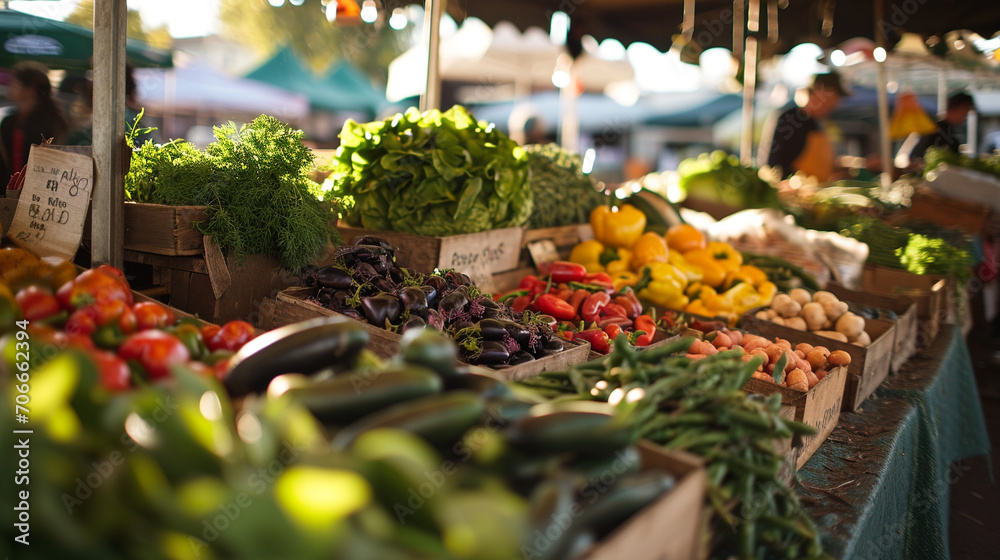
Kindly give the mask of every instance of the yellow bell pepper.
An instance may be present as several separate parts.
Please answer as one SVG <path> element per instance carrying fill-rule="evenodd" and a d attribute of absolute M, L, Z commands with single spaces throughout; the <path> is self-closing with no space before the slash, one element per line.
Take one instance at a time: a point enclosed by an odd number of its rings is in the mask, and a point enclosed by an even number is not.
<path fill-rule="evenodd" d="M 759 268 L 751 265 L 741 265 L 738 270 L 740 274 L 744 275 L 750 279 L 750 283 L 756 287 L 758 287 L 768 280 L 767 274 Z"/>
<path fill-rule="evenodd" d="M 651 281 L 660 281 L 669 280 L 678 285 L 679 289 L 683 290 L 687 284 L 687 279 L 681 271 L 669 263 L 661 262 L 655 262 L 647 265 L 645 268 L 649 270 Z"/>
<path fill-rule="evenodd" d="M 726 272 L 725 279 L 723 283 L 724 289 L 729 289 L 736 285 L 743 283 L 753 286 L 754 285 L 751 276 L 742 272 L 738 268 L 738 270 Z"/>
<path fill-rule="evenodd" d="M 684 259 L 701 270 L 702 274 L 702 282 L 710 286 L 717 287 L 722 285 L 725 279 L 725 271 L 708 249 L 701 249 L 682 254 Z"/>
<path fill-rule="evenodd" d="M 700 282 L 703 277 L 703 273 L 701 269 L 687 261 L 680 252 L 670 249 L 668 255 L 668 263 L 674 266 L 684 274 L 689 283 Z"/>
<path fill-rule="evenodd" d="M 632 267 L 637 270 L 650 263 L 666 263 L 668 259 L 668 249 L 665 239 L 661 236 L 654 232 L 643 233 L 632 247 Z"/>
<path fill-rule="evenodd" d="M 766 281 L 757 286 L 757 290 L 760 298 L 759 306 L 769 306 L 777 292 L 777 288 L 775 284 L 769 281 Z"/>
<path fill-rule="evenodd" d="M 606 245 L 621 248 L 630 248 L 644 232 L 646 224 L 646 215 L 632 205 L 625 204 L 618 208 L 613 209 L 606 206 L 600 206 L 591 211 L 590 222 L 596 239 Z"/>
<path fill-rule="evenodd" d="M 638 275 L 628 270 L 624 270 L 615 274 L 609 273 L 612 277 L 613 284 L 616 290 L 620 290 L 624 287 L 627 286 L 631 287 L 637 284 L 639 280 Z"/>
<path fill-rule="evenodd" d="M 705 250 L 709 252 L 720 266 L 727 272 L 738 270 L 742 264 L 742 255 L 729 244 L 722 242 L 709 242 Z"/>
<path fill-rule="evenodd" d="M 601 264 L 600 259 L 605 249 L 604 245 L 600 242 L 596 240 L 588 240 L 580 243 L 572 248 L 569 258 L 570 262 L 581 264 L 585 266 L 588 273 L 592 273 L 605 271 L 605 267 Z"/>
<path fill-rule="evenodd" d="M 644 267 L 643 272 L 649 274 L 650 280 L 646 287 L 638 292 L 638 296 L 658 306 L 676 309 L 682 309 L 687 304 L 689 299 L 684 292 L 687 282 L 682 272 L 672 265 L 664 262 L 653 262 Z"/>
<path fill-rule="evenodd" d="M 706 307 L 704 301 L 700 299 L 697 299 L 692 301 L 683 308 L 685 312 L 703 316 L 706 317 L 711 317 L 715 314 Z"/>
<path fill-rule="evenodd" d="M 700 291 L 704 285 L 699 281 L 690 283 L 685 290 L 685 294 L 689 297 L 693 299 L 698 297 Z"/>
<path fill-rule="evenodd" d="M 611 262 L 607 264 L 606 270 L 609 274 L 614 275 L 623 272 L 631 272 L 632 270 L 630 264 L 627 260 L 616 260 Z"/>
<path fill-rule="evenodd" d="M 730 289 L 726 291 L 720 299 L 726 299 L 730 308 L 719 311 L 728 311 L 740 315 L 751 309 L 760 305 L 760 295 L 756 289 L 749 283 L 744 282 L 736 285 Z"/>

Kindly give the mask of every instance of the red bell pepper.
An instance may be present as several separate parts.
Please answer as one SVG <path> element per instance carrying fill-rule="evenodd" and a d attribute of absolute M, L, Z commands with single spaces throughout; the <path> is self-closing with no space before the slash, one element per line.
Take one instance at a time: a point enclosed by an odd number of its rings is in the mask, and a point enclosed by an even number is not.
<path fill-rule="evenodd" d="M 570 320 L 575 318 L 576 312 L 570 304 L 570 303 L 551 294 L 543 294 L 534 301 L 534 307 L 541 313 L 553 316 L 556 320 Z"/>
<path fill-rule="evenodd" d="M 548 284 L 534 275 L 528 275 L 521 279 L 518 288 L 520 289 L 527 290 L 532 293 L 536 294 L 545 292 Z"/>
<path fill-rule="evenodd" d="M 514 298 L 510 305 L 511 309 L 514 313 L 519 315 L 525 311 L 531 303 L 534 296 L 531 294 L 524 294 Z"/>
<path fill-rule="evenodd" d="M 587 329 L 579 332 L 575 334 L 574 339 L 581 339 L 590 343 L 592 349 L 596 352 L 603 354 L 607 354 L 610 350 L 609 336 L 606 332 L 600 329 Z"/>
<path fill-rule="evenodd" d="M 617 316 L 621 317 L 628 318 L 628 313 L 626 309 L 622 306 L 618 304 L 614 303 L 609 303 L 604 306 L 604 316 Z"/>
<path fill-rule="evenodd" d="M 657 329 L 656 325 L 651 316 L 647 315 L 641 315 L 636 318 L 635 323 L 636 331 L 644 331 L 644 333 L 636 337 L 635 342 L 635 346 L 648 346 L 653 340 Z"/>
<path fill-rule="evenodd" d="M 613 280 L 611 276 L 606 272 L 597 272 L 595 273 L 591 273 L 586 275 L 583 280 L 584 283 L 593 284 L 605 284 L 613 287 Z"/>
<path fill-rule="evenodd" d="M 610 301 L 610 296 L 604 292 L 599 292 L 590 295 L 583 303 L 580 310 L 581 317 L 585 322 L 590 323 L 597 321 L 602 310 L 606 307 Z"/>
<path fill-rule="evenodd" d="M 614 302 L 626 309 L 627 316 L 633 319 L 642 314 L 642 306 L 634 292 L 629 290 L 615 297 Z"/>
<path fill-rule="evenodd" d="M 559 283 L 578 282 L 584 279 L 587 275 L 586 268 L 584 265 L 567 261 L 556 261 L 551 264 L 549 271 L 549 275 L 552 282 Z"/>
<path fill-rule="evenodd" d="M 591 296 L 591 292 L 583 289 L 577 289 L 570 298 L 569 302 L 579 316 L 580 309 L 585 300 Z"/>
<path fill-rule="evenodd" d="M 598 320 L 597 324 L 601 329 L 611 324 L 617 324 L 623 329 L 627 329 L 632 327 L 633 321 L 623 316 L 607 316 Z"/>

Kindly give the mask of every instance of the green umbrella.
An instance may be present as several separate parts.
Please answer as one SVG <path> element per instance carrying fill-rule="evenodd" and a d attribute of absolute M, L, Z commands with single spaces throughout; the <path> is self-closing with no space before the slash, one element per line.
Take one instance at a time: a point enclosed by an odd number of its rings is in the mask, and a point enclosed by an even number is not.
<path fill-rule="evenodd" d="M 55 69 L 88 69 L 93 52 L 94 33 L 90 29 L 13 10 L 0 9 L 0 67 L 9 67 L 22 60 L 35 60 Z M 154 48 L 139 41 L 127 39 L 126 58 L 134 67 L 172 67 L 172 52 Z"/>

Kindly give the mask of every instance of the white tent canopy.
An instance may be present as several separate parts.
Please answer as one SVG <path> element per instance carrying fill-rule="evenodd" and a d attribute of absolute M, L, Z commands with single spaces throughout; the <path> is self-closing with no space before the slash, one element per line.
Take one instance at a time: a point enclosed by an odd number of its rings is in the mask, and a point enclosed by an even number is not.
<path fill-rule="evenodd" d="M 510 23 L 502 22 L 493 29 L 477 18 L 469 18 L 451 35 L 442 38 L 440 46 L 440 71 L 442 80 L 462 81 L 487 84 L 512 83 L 526 95 L 533 86 L 552 86 L 552 78 L 557 69 L 568 69 L 569 58 L 564 48 L 551 42 L 547 34 L 535 27 L 522 33 Z M 426 46 L 418 45 L 405 52 L 389 64 L 386 98 L 392 102 L 423 94 L 427 72 Z M 610 83 L 633 79 L 632 67 L 627 60 L 606 60 L 586 51 L 577 61 L 581 85 L 588 90 L 602 90 Z"/>

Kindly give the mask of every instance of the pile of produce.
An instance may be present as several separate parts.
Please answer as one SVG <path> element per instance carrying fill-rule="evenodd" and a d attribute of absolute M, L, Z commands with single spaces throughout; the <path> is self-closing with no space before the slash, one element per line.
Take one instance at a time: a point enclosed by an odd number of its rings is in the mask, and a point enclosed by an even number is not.
<path fill-rule="evenodd" d="M 970 157 L 964 154 L 960 154 L 948 148 L 930 147 L 925 154 L 924 159 L 925 166 L 924 171 L 925 175 L 940 165 L 945 164 L 973 170 L 994 176 L 1000 179 L 1000 155 L 982 155 L 975 157 Z"/>
<path fill-rule="evenodd" d="M 971 269 L 974 264 L 972 238 L 959 230 L 917 222 L 911 222 L 899 227 L 894 227 L 874 218 L 860 216 L 844 224 L 845 228 L 841 233 L 866 243 L 869 247 L 868 263 L 907 271 L 916 274 L 929 274 L 955 277 L 962 286 L 971 276 Z"/>
<path fill-rule="evenodd" d="M 206 376 L 221 376 L 231 355 L 256 335 L 253 326 L 245 321 L 232 321 L 220 327 L 189 318 L 178 318 L 171 309 L 154 301 L 136 302 L 122 271 L 104 264 L 78 274 L 71 263 L 61 262 L 54 266 L 21 249 L 8 248 L 0 250 L 0 262 L 18 262 L 16 266 L 3 268 L 0 277 L 0 348 L 3 358 L 2 370 L 27 372 L 36 368 L 65 348 L 75 348 L 90 361 L 106 391 L 123 391 L 169 379 L 174 366 L 183 365 Z M 16 363 L 18 355 L 24 356 L 23 366 Z"/>
<path fill-rule="evenodd" d="M 181 138 L 164 144 L 144 143 L 133 152 L 130 169 L 125 178 L 126 197 L 135 202 L 175 205 L 206 206 L 207 221 L 196 225 L 201 232 L 212 236 L 214 242 L 229 256 L 239 259 L 258 253 L 278 257 L 284 268 L 297 272 L 324 253 L 330 244 L 340 242 L 340 236 L 331 224 L 337 218 L 332 203 L 323 201 L 320 186 L 309 178 L 313 168 L 313 154 L 302 142 L 304 132 L 293 129 L 270 116 L 262 115 L 248 124 L 238 126 L 232 123 L 214 128 L 216 140 L 203 151 Z"/>
<path fill-rule="evenodd" d="M 596 239 L 582 242 L 573 248 L 569 260 L 583 265 L 589 273 L 608 272 L 616 289 L 630 286 L 645 303 L 662 308 L 677 309 L 704 316 L 722 316 L 734 324 L 740 315 L 751 308 L 769 304 L 777 289 L 763 270 L 743 263 L 743 255 L 727 243 L 708 242 L 700 231 L 687 224 L 671 226 L 663 236 L 645 229 L 645 215 L 626 203 L 615 210 L 600 206 L 591 213 L 591 223 Z"/>
<path fill-rule="evenodd" d="M 600 187 L 596 185 L 589 175 L 583 173 L 581 160 L 578 155 L 566 151 L 554 144 L 532 144 L 524 147 L 528 157 L 530 173 L 529 185 L 534 197 L 534 207 L 527 224 L 532 228 L 545 228 L 586 223 L 593 208 L 609 205 L 609 198 Z"/>
<path fill-rule="evenodd" d="M 760 177 L 758 169 L 741 165 L 738 158 L 719 150 L 706 154 L 702 154 L 697 157 L 683 160 L 678 166 L 681 190 L 688 196 L 704 201 L 723 204 L 743 209 L 754 208 L 777 207 L 779 203 L 777 190 L 769 183 Z"/>
<path fill-rule="evenodd" d="M 630 343 L 638 347 L 649 346 L 657 337 L 656 323 L 650 315 L 643 313 L 643 306 L 629 286 L 617 290 L 610 276 L 605 272 L 588 273 L 584 265 L 565 261 L 556 261 L 547 267 L 548 274 L 542 278 L 532 275 L 523 277 L 517 288 L 494 296 L 496 300 L 508 306 L 515 315 L 530 310 L 554 319 L 556 332 L 567 340 L 588 342 L 592 350 L 605 355 L 610 351 L 610 343 L 620 334 L 625 333 Z"/>
<path fill-rule="evenodd" d="M 795 289 L 787 294 L 779 294 L 775 296 L 770 307 L 758 311 L 754 316 L 758 319 L 801 331 L 805 331 L 841 342 L 854 344 L 863 347 L 869 346 L 872 341 L 869 334 L 865 330 L 864 318 L 848 310 L 848 303 L 839 300 L 832 292 L 818 291 L 811 294 L 803 289 Z"/>
<path fill-rule="evenodd" d="M 707 497 L 714 519 L 714 536 L 721 540 L 713 549 L 711 557 L 768 560 L 774 558 L 818 559 L 824 557 L 818 531 L 793 492 L 778 476 L 784 458 L 777 445 L 795 434 L 806 435 L 814 432 L 806 425 L 781 419 L 778 414 L 781 403 L 780 395 L 748 395 L 741 390 L 764 360 L 755 356 L 744 362 L 742 350 L 723 350 L 698 360 L 687 356 L 695 339 L 682 337 L 655 349 L 637 352 L 619 336 L 613 353 L 603 359 L 575 366 L 564 372 L 543 372 L 540 377 L 521 383 L 541 395 L 564 401 L 572 396 L 583 401 L 607 401 L 634 418 L 643 437 L 671 449 L 679 449 L 705 457 L 708 477 Z"/>
<path fill-rule="evenodd" d="M 563 350 L 563 344 L 552 330 L 555 320 L 520 310 L 516 313 L 494 301 L 489 295 L 481 293 L 468 276 L 454 270 L 438 271 L 428 274 L 397 266 L 394 248 L 383 239 L 365 236 L 359 238 L 351 245 L 338 248 L 334 264 L 305 272 L 304 283 L 315 289 L 310 301 L 354 319 L 394 332 L 404 333 L 412 329 L 428 326 L 451 335 L 459 345 L 462 359 L 467 362 L 492 367 L 521 364 Z"/>
<path fill-rule="evenodd" d="M 344 220 L 348 225 L 375 230 L 401 231 L 430 236 L 446 236 L 524 225 L 531 214 L 533 198 L 528 181 L 528 158 L 525 151 L 492 124 L 478 121 L 462 107 L 457 105 L 445 112 L 434 110 L 422 114 L 414 108 L 381 121 L 360 124 L 349 119 L 339 136 L 341 141 L 333 171 L 327 180 L 334 196 L 342 199 Z"/>

